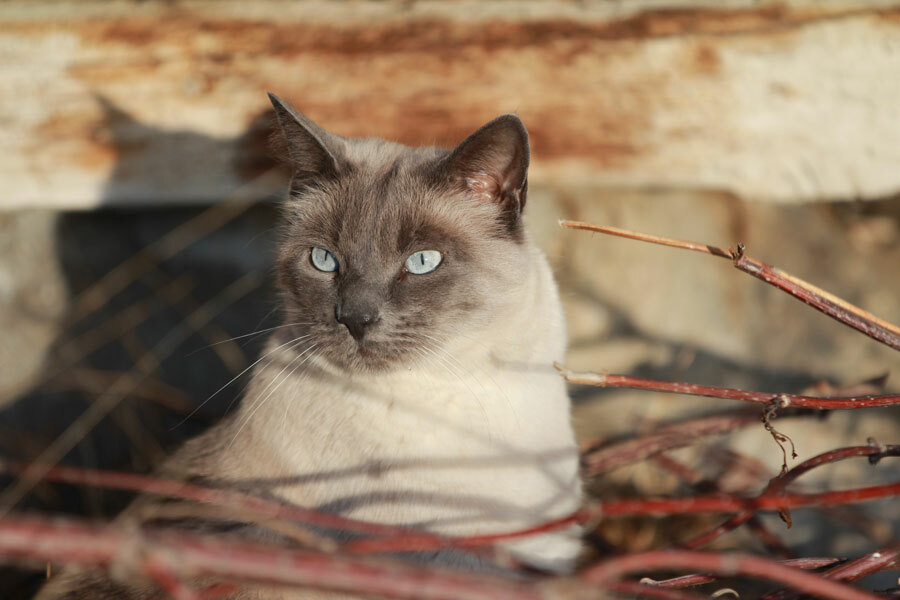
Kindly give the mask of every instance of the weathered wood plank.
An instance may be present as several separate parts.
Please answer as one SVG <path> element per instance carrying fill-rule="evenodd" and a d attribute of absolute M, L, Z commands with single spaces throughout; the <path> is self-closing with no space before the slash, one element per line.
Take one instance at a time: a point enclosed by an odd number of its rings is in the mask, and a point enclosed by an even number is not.
<path fill-rule="evenodd" d="M 201 202 L 218 201 L 268 165 L 257 123 L 267 110 L 264 90 L 274 90 L 331 130 L 347 135 L 378 135 L 411 143 L 453 144 L 479 124 L 502 112 L 518 111 L 531 131 L 534 151 L 533 181 L 720 189 L 749 198 L 783 201 L 886 196 L 900 189 L 900 4 L 880 2 L 729 3 L 652 1 L 609 3 L 488 2 L 478 3 L 298 2 L 103 2 L 8 2 L 0 5 L 0 109 L 5 151 L 0 159 L 0 207 Z"/>

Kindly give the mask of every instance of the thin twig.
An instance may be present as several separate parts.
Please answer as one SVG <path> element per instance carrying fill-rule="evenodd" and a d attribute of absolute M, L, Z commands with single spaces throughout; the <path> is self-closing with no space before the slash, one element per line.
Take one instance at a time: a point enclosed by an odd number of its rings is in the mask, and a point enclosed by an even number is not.
<path fill-rule="evenodd" d="M 651 581 L 657 586 L 669 588 L 677 588 L 690 587 L 709 583 L 718 579 L 718 576 L 703 574 L 693 574 L 662 580 Z M 841 563 L 843 559 L 835 558 L 800 558 L 780 561 L 781 564 L 795 568 L 806 570 L 813 570 L 831 566 L 837 563 Z"/>
<path fill-rule="evenodd" d="M 126 287 L 144 273 L 154 268 L 157 262 L 175 255 L 197 240 L 219 229 L 254 206 L 253 200 L 258 199 L 260 190 L 270 190 L 281 177 L 277 169 L 269 169 L 236 189 L 221 202 L 186 221 L 123 261 L 73 299 L 71 312 L 66 318 L 70 324 L 79 321 L 103 306 L 109 298 Z"/>
<path fill-rule="evenodd" d="M 895 394 L 883 395 L 871 395 L 852 397 L 815 397 L 780 393 L 776 394 L 748 391 L 731 388 L 647 379 L 622 375 L 599 373 L 585 373 L 572 371 L 556 363 L 555 366 L 564 378 L 571 383 L 601 387 L 642 389 L 660 392 L 728 399 L 767 405 L 780 401 L 785 407 L 790 406 L 828 410 L 856 409 L 900 405 L 900 395 Z"/>
<path fill-rule="evenodd" d="M 0 518 L 6 513 L 38 483 L 45 472 L 53 466 L 132 391 L 143 379 L 155 370 L 163 359 L 174 351 L 177 346 L 194 332 L 192 328 L 182 325 L 170 331 L 149 351 L 142 356 L 135 367 L 140 376 L 132 377 L 129 373 L 120 377 L 51 443 L 18 479 L 0 493 Z M 243 276 L 201 307 L 203 316 L 210 318 L 224 308 L 258 287 L 261 280 L 258 274 L 250 273 Z"/>
<path fill-rule="evenodd" d="M 656 463 L 674 473 L 697 489 L 703 484 L 717 492 L 723 492 L 718 482 L 705 480 L 701 475 L 689 467 L 667 455 L 661 454 L 654 457 Z M 793 554 L 781 541 L 777 536 L 770 532 L 758 516 L 752 515 L 747 521 L 749 529 L 766 548 L 788 558 L 796 558 Z"/>
<path fill-rule="evenodd" d="M 900 544 L 870 553 L 857 559 L 837 565 L 825 572 L 823 576 L 827 578 L 842 581 L 855 581 L 861 578 L 883 570 L 897 566 L 900 561 Z M 798 597 L 793 591 L 781 590 L 766 595 L 761 600 L 792 600 Z"/>
<path fill-rule="evenodd" d="M 667 588 L 645 583 L 643 579 L 641 582 L 623 580 L 619 581 L 609 582 L 604 586 L 607 590 L 618 593 L 627 594 L 629 599 L 636 599 L 645 598 L 663 600 L 704 600 L 706 597 L 672 588 Z"/>
<path fill-rule="evenodd" d="M 687 569 L 704 572 L 761 578 L 782 583 L 800 591 L 831 600 L 878 600 L 877 595 L 855 588 L 766 559 L 750 555 L 670 550 L 657 550 L 630 554 L 604 561 L 584 572 L 581 577 L 588 582 L 602 583 L 622 577 L 632 573 L 656 570 Z"/>
<path fill-rule="evenodd" d="M 760 497 L 779 493 L 791 483 L 804 474 L 817 467 L 854 457 L 865 456 L 875 460 L 889 456 L 900 456 L 900 445 L 870 445 L 843 448 L 822 453 L 803 462 L 770 481 Z M 711 530 L 692 539 L 682 544 L 686 548 L 695 549 L 706 545 L 723 534 L 733 530 L 747 521 L 755 514 L 755 510 L 747 510 L 734 515 L 726 521 Z"/>
<path fill-rule="evenodd" d="M 560 225 L 567 228 L 587 230 L 611 235 L 700 252 L 731 260 L 734 267 L 780 289 L 829 316 L 896 350 L 900 350 L 900 327 L 876 316 L 818 287 L 779 269 L 745 255 L 743 244 L 738 244 L 737 249 L 727 251 L 716 246 L 634 232 L 614 227 L 602 226 L 584 222 L 561 220 Z"/>
<path fill-rule="evenodd" d="M 462 547 L 473 549 L 490 546 L 499 541 L 515 539 L 563 528 L 577 521 L 576 517 L 570 516 L 523 530 L 465 538 L 446 537 L 400 526 L 370 522 L 289 504 L 283 504 L 237 491 L 210 487 L 159 477 L 107 470 L 99 470 L 66 466 L 55 466 L 46 470 L 41 479 L 48 481 L 130 491 L 178 498 L 203 504 L 216 506 L 242 513 L 247 520 L 261 523 L 272 529 L 272 523 L 280 521 L 301 523 L 308 526 L 398 539 L 396 543 L 385 540 L 359 540 L 348 543 L 347 549 L 353 552 L 366 553 L 394 549 L 407 549 L 411 550 Z M 486 548 L 482 554 L 501 565 L 515 566 L 520 563 L 507 552 L 499 548 Z M 30 466 L 0 459 L 0 473 L 19 475 L 28 471 Z M 334 547 L 329 543 L 323 543 L 313 545 L 321 550 L 333 551 Z"/>
<path fill-rule="evenodd" d="M 681 421 L 664 425 L 656 430 L 640 436 L 623 440 L 604 443 L 593 442 L 584 445 L 582 460 L 583 474 L 587 476 L 600 475 L 668 450 L 673 450 L 691 445 L 711 436 L 732 432 L 759 423 L 759 411 L 742 409 L 724 413 Z M 781 416 L 795 416 L 803 413 L 792 408 L 789 412 L 783 412 Z"/>
<path fill-rule="evenodd" d="M 111 566 L 138 571 L 143 564 L 127 564 L 128 560 L 146 561 L 162 558 L 179 578 L 209 577 L 232 582 L 301 587 L 381 597 L 429 600 L 539 600 L 546 597 L 542 585 L 493 576 L 456 572 L 429 566 L 407 564 L 397 560 L 353 557 L 226 539 L 220 537 L 145 531 L 137 540 L 133 531 L 118 527 L 89 525 L 70 520 L 56 519 L 50 521 L 34 517 L 9 516 L 0 520 L 0 556 L 14 560 L 44 563 L 48 561 L 95 567 Z"/>
<path fill-rule="evenodd" d="M 843 490 L 804 494 L 768 494 L 751 498 L 722 494 L 681 498 L 639 498 L 599 501 L 588 504 L 583 510 L 585 519 L 604 517 L 640 515 L 655 515 L 660 516 L 687 513 L 699 513 L 714 512 L 729 513 L 746 511 L 779 510 L 786 508 L 813 507 L 857 503 L 893 497 L 900 495 L 900 482 Z"/>
<path fill-rule="evenodd" d="M 559 225 L 566 228 L 585 230 L 641 241 L 704 253 L 728 259 L 732 258 L 731 252 L 715 246 L 710 245 L 641 233 L 610 226 L 604 226 L 580 221 L 560 220 Z"/>

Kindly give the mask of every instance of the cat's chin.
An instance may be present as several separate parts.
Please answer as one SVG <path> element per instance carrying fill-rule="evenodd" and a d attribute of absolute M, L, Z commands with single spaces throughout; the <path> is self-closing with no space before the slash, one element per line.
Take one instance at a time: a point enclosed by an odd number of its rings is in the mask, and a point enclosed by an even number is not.
<path fill-rule="evenodd" d="M 376 342 L 363 342 L 349 341 L 324 351 L 323 354 L 330 364 L 340 370 L 350 373 L 383 373 L 403 369 L 409 362 L 408 353 L 396 348 L 390 348 L 388 344 Z"/>

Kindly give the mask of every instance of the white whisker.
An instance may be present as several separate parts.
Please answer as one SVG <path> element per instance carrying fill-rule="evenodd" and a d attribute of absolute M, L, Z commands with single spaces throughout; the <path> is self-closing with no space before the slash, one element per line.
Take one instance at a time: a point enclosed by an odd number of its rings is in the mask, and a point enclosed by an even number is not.
<path fill-rule="evenodd" d="M 317 347 L 317 343 L 313 345 L 302 352 L 288 363 L 270 383 L 266 389 L 290 366 L 305 355 L 309 354 L 305 359 L 301 360 L 287 375 L 283 377 L 273 389 L 261 400 L 256 402 L 235 433 L 228 447 L 230 447 L 243 429 L 250 421 L 254 415 L 261 407 L 278 389 L 285 381 L 289 380 L 293 373 L 305 363 L 313 355 L 309 353 Z"/>
<path fill-rule="evenodd" d="M 263 355 L 239 373 L 217 390 L 201 403 L 177 424 L 172 427 L 173 430 L 186 422 L 192 417 L 207 403 L 213 398 L 262 361 L 270 355 L 280 349 L 294 343 L 298 344 L 305 339 L 309 338 L 312 334 L 307 334 L 293 339 L 278 346 Z"/>
<path fill-rule="evenodd" d="M 310 322 L 295 322 L 297 323 L 292 323 L 280 325 L 259 330 L 249 333 L 237 336 L 223 340 L 201 347 L 187 355 L 188 357 L 202 350 L 232 341 L 234 341 L 253 336 L 257 336 L 268 332 L 283 328 L 295 326 L 310 325 L 314 323 Z"/>

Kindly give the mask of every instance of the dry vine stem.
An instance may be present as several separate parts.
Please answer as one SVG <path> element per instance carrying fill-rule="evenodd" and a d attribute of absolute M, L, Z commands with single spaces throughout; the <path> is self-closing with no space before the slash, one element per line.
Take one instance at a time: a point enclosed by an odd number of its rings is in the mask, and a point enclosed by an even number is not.
<path fill-rule="evenodd" d="M 185 498 L 202 503 L 246 510 L 251 515 L 285 519 L 312 526 L 345 530 L 383 537 L 378 539 L 352 541 L 347 544 L 345 551 L 356 553 L 391 551 L 419 551 L 453 547 L 474 548 L 489 546 L 498 542 L 526 537 L 593 520 L 601 516 L 660 515 L 707 512 L 737 513 L 749 510 L 777 510 L 797 507 L 834 505 L 862 502 L 900 494 L 900 483 L 836 491 L 807 494 L 784 494 L 780 490 L 766 492 L 756 497 L 746 497 L 721 493 L 683 498 L 639 498 L 597 501 L 570 515 L 526 529 L 494 534 L 465 537 L 444 537 L 396 526 L 376 524 L 291 505 L 280 504 L 245 494 L 148 476 L 69 467 L 54 467 L 44 475 L 49 480 Z M 867 446 L 833 451 L 839 454 L 845 450 L 852 451 L 847 455 L 885 456 L 894 455 L 896 447 Z M 15 472 L 25 467 L 0 462 L 0 472 Z M 817 457 L 798 474 L 827 461 Z M 503 552 L 495 557 L 503 558 Z"/>
<path fill-rule="evenodd" d="M 632 573 L 656 569 L 688 568 L 726 575 L 749 575 L 783 583 L 816 597 L 837 600 L 880 600 L 878 596 L 813 574 L 772 561 L 748 555 L 672 550 L 657 550 L 630 554 L 603 562 L 583 572 L 582 577 L 586 581 L 600 583 Z"/>
<path fill-rule="evenodd" d="M 742 244 L 738 244 L 737 249 L 727 251 L 716 246 L 634 232 L 618 228 L 577 221 L 561 220 L 560 225 L 567 228 L 585 230 L 700 252 L 732 260 L 734 267 L 780 289 L 833 318 L 896 350 L 900 350 L 900 327 L 880 318 L 801 279 L 746 255 Z"/>
<path fill-rule="evenodd" d="M 207 576 L 235 582 L 295 586 L 396 598 L 432 600 L 543 600 L 547 597 L 538 586 L 500 577 L 463 573 L 394 561 L 349 556 L 244 542 L 218 537 L 162 532 L 146 532 L 136 538 L 134 530 L 117 527 L 90 525 L 62 519 L 49 520 L 12 515 L 0 520 L 0 556 L 21 561 L 37 562 L 56 561 L 68 564 L 109 567 L 117 564 L 126 556 L 138 557 L 139 564 L 120 565 L 132 571 L 146 570 L 151 564 L 151 573 L 159 579 L 158 564 L 167 565 L 163 577 L 168 585 L 179 586 L 171 579 Z M 124 551 L 138 547 L 139 553 Z"/>
<path fill-rule="evenodd" d="M 790 406 L 826 410 L 836 410 L 868 408 L 900 405 L 900 395 L 896 394 L 859 396 L 853 397 L 817 397 L 780 393 L 764 393 L 723 387 L 655 380 L 615 374 L 599 373 L 585 373 L 572 371 L 557 363 L 555 366 L 566 380 L 572 383 L 600 387 L 627 388 L 743 401 L 770 406 L 777 402 L 780 407 Z"/>
<path fill-rule="evenodd" d="M 870 445 L 844 448 L 811 458 L 774 480 L 755 498 L 723 493 L 680 498 L 637 498 L 597 501 L 570 515 L 526 529 L 490 535 L 451 538 L 403 528 L 363 522 L 300 507 L 284 505 L 236 492 L 139 475 L 40 464 L 29 467 L 0 460 L 0 473 L 23 475 L 28 487 L 39 479 L 178 497 L 243 511 L 244 515 L 308 527 L 354 531 L 365 536 L 337 546 L 298 549 L 167 531 L 102 527 L 65 520 L 2 514 L 0 505 L 0 559 L 41 563 L 51 561 L 104 568 L 119 566 L 148 575 L 174 600 L 200 600 L 233 593 L 235 584 L 255 584 L 299 586 L 394 598 L 534 600 L 550 598 L 581 598 L 609 592 L 672 600 L 698 597 L 674 588 L 714 581 L 718 575 L 768 579 L 796 591 L 777 590 L 767 598 L 791 598 L 798 592 L 836 600 L 874 600 L 877 596 L 842 583 L 897 565 L 900 546 L 841 563 L 837 558 L 802 559 L 780 563 L 752 556 L 690 551 L 659 550 L 625 555 L 597 563 L 584 571 L 578 581 L 562 578 L 514 580 L 408 564 L 394 559 L 362 557 L 358 554 L 439 549 L 450 547 L 477 549 L 506 565 L 519 565 L 494 545 L 502 541 L 531 536 L 602 517 L 717 512 L 732 514 L 729 520 L 687 544 L 696 547 L 752 518 L 758 511 L 852 503 L 900 495 L 900 482 L 853 489 L 808 494 L 786 493 L 784 488 L 800 475 L 820 465 L 855 456 L 868 456 L 871 460 L 900 454 L 900 446 Z M 667 239 L 584 223 L 564 222 L 567 227 L 592 230 L 694 250 L 733 260 L 734 266 L 786 291 L 823 312 L 894 348 L 900 349 L 900 328 L 776 269 L 745 256 L 741 247 L 733 252 L 706 245 Z M 779 416 L 807 414 L 815 410 L 855 409 L 900 404 L 899 395 L 848 395 L 837 397 L 761 393 L 726 388 L 642 379 L 619 375 L 577 373 L 558 367 L 568 381 L 608 387 L 625 387 L 739 400 L 779 408 Z M 707 436 L 730 432 L 758 421 L 758 414 L 743 409 L 668 426 L 641 438 L 586 448 L 586 473 L 594 475 L 689 444 Z M 620 580 L 634 571 L 673 570 L 701 573 L 658 582 Z M 122 285 L 125 275 L 121 273 L 82 298 L 81 311 L 90 311 L 100 299 L 99 290 Z M 671 460 L 663 463 L 696 484 L 691 468 Z M 196 591 L 185 583 L 199 576 L 220 582 Z M 168 251 L 175 251 L 186 242 L 174 234 Z M 802 568 L 833 567 L 824 574 L 805 573 Z M 241 212 L 238 208 L 224 212 L 222 223 Z"/>
<path fill-rule="evenodd" d="M 819 466 L 855 457 L 865 456 L 876 460 L 888 456 L 900 456 L 900 445 L 885 446 L 881 445 L 872 445 L 868 446 L 858 446 L 843 448 L 826 452 L 809 459 L 794 467 L 784 474 L 772 479 L 761 496 L 779 493 L 800 476 Z M 732 516 L 729 520 L 713 529 L 683 544 L 686 548 L 696 548 L 704 546 L 721 535 L 736 528 L 754 516 L 755 512 L 751 510 L 747 510 Z"/>

